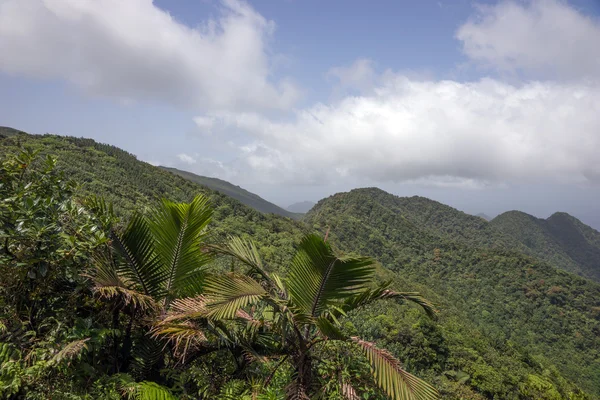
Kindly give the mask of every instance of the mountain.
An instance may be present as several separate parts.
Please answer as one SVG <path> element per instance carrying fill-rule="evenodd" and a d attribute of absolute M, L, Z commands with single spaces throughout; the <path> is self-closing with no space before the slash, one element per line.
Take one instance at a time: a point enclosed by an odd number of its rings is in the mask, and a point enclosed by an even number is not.
<path fill-rule="evenodd" d="M 90 139 L 52 135 L 32 135 L 9 128 L 1 128 L 0 133 L 9 132 L 0 138 L 0 155 L 17 152 L 24 147 L 39 151 L 41 156 L 51 155 L 58 158 L 57 168 L 65 174 L 66 178 L 74 180 L 80 185 L 79 193 L 83 196 L 100 195 L 114 204 L 117 213 L 125 217 L 164 198 L 175 201 L 189 201 L 197 194 L 201 193 L 208 196 L 214 209 L 212 226 L 215 233 L 220 236 L 235 235 L 252 235 L 258 243 L 276 251 L 270 250 L 266 256 L 275 260 L 293 253 L 294 246 L 306 231 L 301 223 L 277 215 L 260 213 L 228 195 L 183 178 L 170 172 L 139 160 L 132 154 L 113 146 L 96 142 Z"/>
<path fill-rule="evenodd" d="M 486 220 L 486 221 L 490 221 L 492 218 L 487 215 L 488 214 L 483 213 L 479 213 L 475 215 L 477 216 Z"/>
<path fill-rule="evenodd" d="M 456 365 L 452 356 L 439 362 L 441 370 L 462 371 L 472 378 L 469 383 L 488 398 L 512 398 L 510 381 L 521 381 L 522 386 L 545 380 L 548 387 L 558 387 L 560 379 L 549 378 L 553 374 L 561 375 L 598 397 L 600 393 L 600 285 L 558 269 L 549 264 L 516 251 L 521 247 L 510 247 L 514 240 L 478 217 L 471 216 L 439 203 L 419 197 L 401 198 L 373 188 L 337 194 L 321 201 L 306 215 L 305 220 L 312 228 L 324 232 L 329 230 L 331 239 L 342 251 L 355 252 L 376 257 L 394 278 L 429 288 L 442 309 L 440 316 L 444 342 L 450 354 L 471 354 Z M 471 325 L 476 344 L 459 331 Z M 572 223 L 570 218 L 558 214 L 552 224 L 563 226 L 565 218 Z M 400 320 L 405 316 L 388 311 L 390 320 Z M 552 398 L 537 394 L 529 398 Z M 569 398 L 562 395 L 555 398 Z"/>
<path fill-rule="evenodd" d="M 439 316 L 432 321 L 416 308 L 392 302 L 375 303 L 364 310 L 344 317 L 344 329 L 380 344 L 401 358 L 405 368 L 434 384 L 444 399 L 591 399 L 600 397 L 600 285 L 556 268 L 522 251 L 526 246 L 509 234 L 478 217 L 469 215 L 437 202 L 421 197 L 401 198 L 373 188 L 341 193 L 322 200 L 299 222 L 273 214 L 263 214 L 222 193 L 141 161 L 123 150 L 88 139 L 50 135 L 28 135 L 19 131 L 8 131 L 0 139 L 0 155 L 17 152 L 24 146 L 58 158 L 58 169 L 80 184 L 79 195 L 99 194 L 115 204 L 117 212 L 124 217 L 154 204 L 161 198 L 187 202 L 197 193 L 208 195 L 215 210 L 211 226 L 217 240 L 228 235 L 248 236 L 255 240 L 268 270 L 287 261 L 304 233 L 330 231 L 329 242 L 340 251 L 375 256 L 379 263 L 378 281 L 391 281 L 394 290 L 419 291 L 438 306 Z M 577 387 L 588 393 L 587 398 Z"/>
<path fill-rule="evenodd" d="M 309 201 L 301 201 L 303 202 L 298 202 L 291 205 L 286 208 L 289 211 L 295 213 L 301 213 L 303 214 L 308 212 L 316 203 Z"/>
<path fill-rule="evenodd" d="M 270 213 L 291 218 L 297 219 L 301 217 L 291 210 L 287 211 L 280 207 L 274 204 L 269 202 L 261 197 L 242 188 L 220 179 L 202 176 L 170 167 L 159 167 L 192 182 L 205 186 L 235 199 L 248 206 L 262 213 Z"/>
<path fill-rule="evenodd" d="M 489 224 L 495 229 L 511 236 L 525 246 L 526 253 L 547 261 L 563 269 L 600 282 L 600 232 L 584 224 L 576 218 L 566 213 L 555 213 L 547 219 L 540 219 L 519 211 L 511 211 L 502 214 L 493 219 Z"/>

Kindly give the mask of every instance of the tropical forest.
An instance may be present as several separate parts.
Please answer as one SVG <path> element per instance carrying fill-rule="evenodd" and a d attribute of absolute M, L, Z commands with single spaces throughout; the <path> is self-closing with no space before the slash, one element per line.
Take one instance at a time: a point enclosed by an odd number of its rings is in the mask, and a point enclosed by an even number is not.
<path fill-rule="evenodd" d="M 600 0 L 0 0 L 0 400 L 600 400 Z"/>
<path fill-rule="evenodd" d="M 186 176 L 153 166 L 120 149 L 88 139 L 50 135 L 33 135 L 2 127 L 1 158 L 0 395 L 8 399 L 560 399 L 592 399 L 600 397 L 600 284 L 597 277 L 600 234 L 571 216 L 557 214 L 545 222 L 524 214 L 501 215 L 490 222 L 422 197 L 401 198 L 375 188 L 359 189 L 325 198 L 300 218 L 264 212 Z"/>

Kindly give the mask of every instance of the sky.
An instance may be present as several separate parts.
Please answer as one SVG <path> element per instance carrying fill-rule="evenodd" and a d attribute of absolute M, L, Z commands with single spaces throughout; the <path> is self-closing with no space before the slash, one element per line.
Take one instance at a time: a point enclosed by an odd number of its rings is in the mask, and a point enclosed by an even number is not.
<path fill-rule="evenodd" d="M 170 166 L 230 181 L 282 206 L 305 200 L 315 201 L 340 191 L 375 186 L 401 196 L 423 195 L 473 214 L 482 212 L 492 216 L 514 208 L 544 218 L 556 211 L 569 212 L 600 231 L 600 0 L 522 0 L 480 1 L 454 0 L 392 1 L 242 0 L 0 0 L 0 124 L 35 133 L 52 133 L 90 138 L 122 148 L 153 164 Z"/>

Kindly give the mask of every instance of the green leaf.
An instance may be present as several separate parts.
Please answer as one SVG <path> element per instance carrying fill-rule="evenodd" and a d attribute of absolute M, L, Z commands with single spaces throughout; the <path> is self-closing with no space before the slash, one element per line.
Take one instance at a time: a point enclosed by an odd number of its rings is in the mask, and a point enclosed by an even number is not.
<path fill-rule="evenodd" d="M 435 388 L 401 368 L 401 363 L 386 350 L 378 348 L 374 343 L 362 340 L 356 337 L 352 337 L 351 340 L 359 345 L 371 365 L 371 369 L 376 382 L 390 397 L 393 400 L 434 400 L 439 399 L 439 395 Z"/>
<path fill-rule="evenodd" d="M 256 303 L 267 294 L 264 288 L 257 282 L 248 276 L 227 274 L 225 275 L 211 276 L 207 277 L 205 285 L 206 297 L 206 307 L 209 317 L 215 319 L 230 319 L 235 318 L 237 311 L 250 304 Z"/>
<path fill-rule="evenodd" d="M 373 260 L 367 257 L 352 257 L 340 258 L 335 255 L 328 243 L 316 235 L 308 235 L 302 242 L 292 262 L 287 281 L 288 290 L 293 303 L 307 317 L 317 317 L 327 310 L 328 306 L 339 300 L 353 295 L 366 289 L 366 285 L 370 282 L 375 271 Z"/>

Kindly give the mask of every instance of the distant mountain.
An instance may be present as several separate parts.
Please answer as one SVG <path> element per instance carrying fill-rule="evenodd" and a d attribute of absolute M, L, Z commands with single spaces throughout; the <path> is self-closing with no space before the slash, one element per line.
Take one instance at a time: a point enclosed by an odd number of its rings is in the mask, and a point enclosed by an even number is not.
<path fill-rule="evenodd" d="M 517 240 L 526 247 L 525 252 L 551 263 L 563 269 L 600 282 L 600 232 L 586 225 L 576 218 L 566 213 L 555 213 L 547 219 L 540 219 L 525 213 L 517 211 L 511 211 L 502 214 L 493 219 L 489 224 L 495 229 L 509 235 Z"/>
<path fill-rule="evenodd" d="M 193 173 L 169 167 L 159 167 L 165 170 L 182 177 L 192 182 L 202 185 L 231 197 L 256 210 L 263 213 L 270 213 L 291 218 L 298 219 L 300 216 L 293 212 L 288 211 L 264 199 L 259 196 L 240 187 L 223 180 L 194 174 Z"/>
<path fill-rule="evenodd" d="M 306 213 L 317 203 L 315 203 L 311 201 L 301 201 L 303 202 L 298 202 L 291 205 L 286 208 L 289 211 L 295 213 Z"/>
<path fill-rule="evenodd" d="M 476 214 L 476 216 L 484 219 L 487 221 L 491 221 L 489 220 L 493 219 L 486 214 L 484 213 L 480 213 Z"/>

